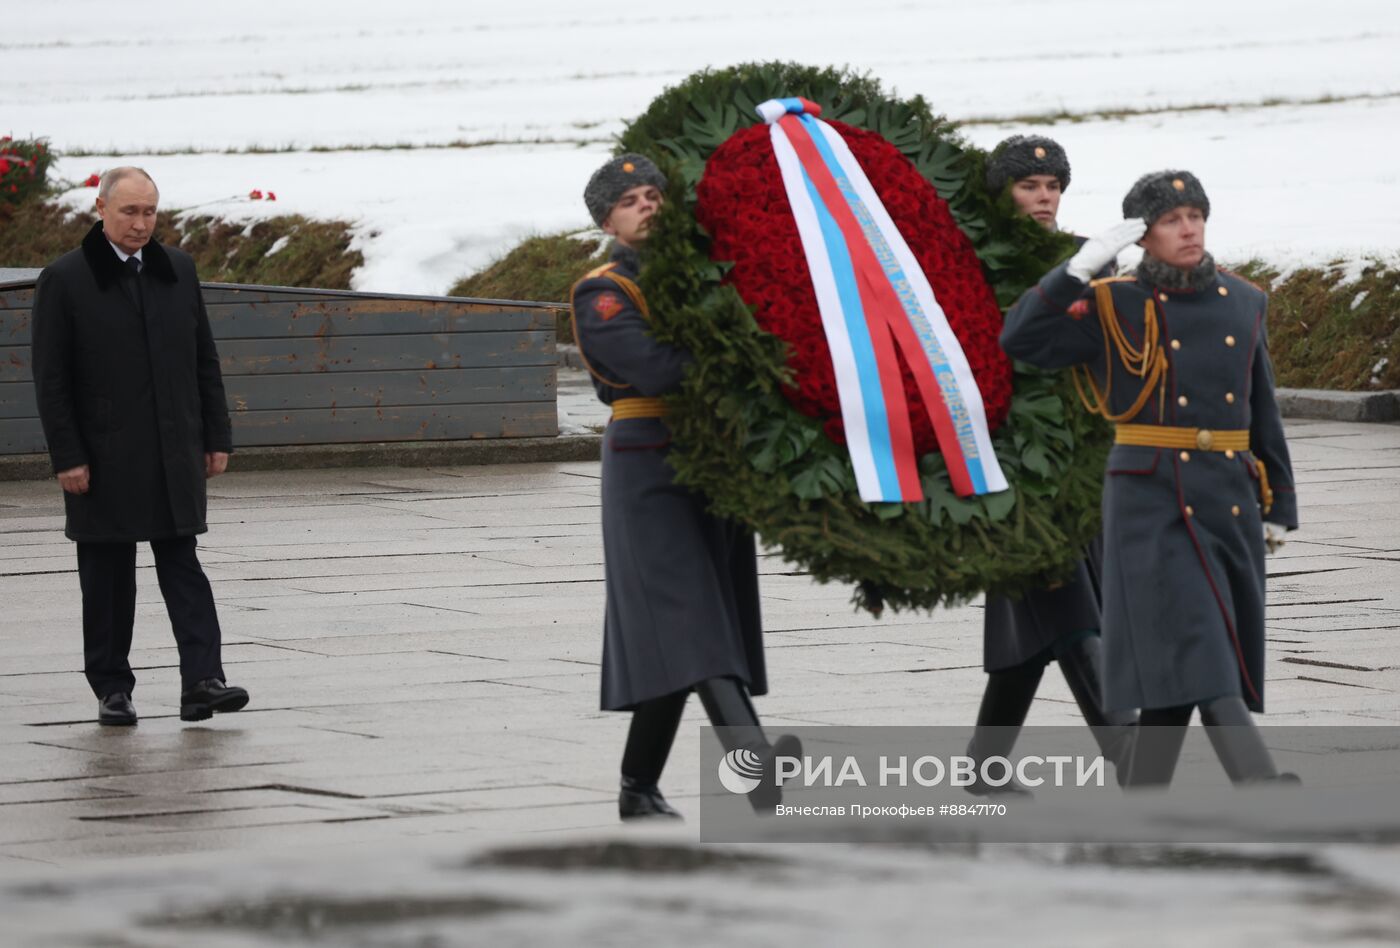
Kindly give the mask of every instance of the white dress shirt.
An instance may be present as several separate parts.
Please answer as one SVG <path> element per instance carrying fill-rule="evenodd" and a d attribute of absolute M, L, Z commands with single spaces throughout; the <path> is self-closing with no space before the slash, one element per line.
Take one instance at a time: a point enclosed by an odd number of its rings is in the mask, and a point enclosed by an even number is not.
<path fill-rule="evenodd" d="M 115 244 L 109 240 L 107 241 L 124 265 L 127 259 L 134 256 L 144 269 L 144 261 L 142 257 L 142 252 L 143 248 L 134 254 L 128 254 Z"/>

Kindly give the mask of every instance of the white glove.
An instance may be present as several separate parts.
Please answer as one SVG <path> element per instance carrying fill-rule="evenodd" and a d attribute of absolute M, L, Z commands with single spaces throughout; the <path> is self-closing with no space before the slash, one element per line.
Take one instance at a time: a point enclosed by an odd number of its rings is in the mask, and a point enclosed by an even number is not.
<path fill-rule="evenodd" d="M 1088 240 L 1068 262 L 1067 272 L 1082 283 L 1088 284 L 1094 275 L 1115 259 L 1120 251 L 1134 244 L 1145 234 L 1147 227 L 1145 220 L 1138 218 L 1130 218 Z"/>
<path fill-rule="evenodd" d="M 1263 526 L 1264 532 L 1264 538 L 1268 554 L 1273 554 L 1285 544 L 1285 529 L 1274 524 L 1265 522 Z"/>

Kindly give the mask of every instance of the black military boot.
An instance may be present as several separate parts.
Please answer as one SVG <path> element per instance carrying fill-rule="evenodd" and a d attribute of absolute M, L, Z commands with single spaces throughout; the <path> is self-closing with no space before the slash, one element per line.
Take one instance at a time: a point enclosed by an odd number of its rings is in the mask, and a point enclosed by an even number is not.
<path fill-rule="evenodd" d="M 1132 745 L 1127 779 L 1121 783 L 1125 788 L 1144 789 L 1165 789 L 1171 782 L 1194 707 L 1190 704 L 1156 709 L 1144 709 L 1140 714 L 1136 737 Z"/>
<path fill-rule="evenodd" d="M 976 763 L 977 777 L 965 790 L 975 796 L 1015 795 L 1032 796 L 1031 791 L 1012 776 L 1004 785 L 996 786 L 981 780 L 982 762 L 993 757 L 1009 758 L 1034 698 L 1044 670 L 1044 663 L 1038 658 L 1018 666 L 989 673 L 975 728 L 966 753 Z"/>
<path fill-rule="evenodd" d="M 1065 643 L 1063 647 L 1057 646 L 1055 654 L 1066 681 L 1104 757 L 1113 764 L 1119 786 L 1125 785 L 1133 746 L 1137 731 L 1137 714 L 1132 712 L 1104 712 L 1099 637 L 1095 635 L 1083 635 Z"/>
<path fill-rule="evenodd" d="M 618 805 L 620 818 L 625 821 L 655 818 L 680 820 L 682 816 L 669 805 L 660 792 L 657 785 L 665 766 L 682 717 L 690 689 L 686 689 L 637 704 L 634 708 L 621 768 L 622 776 Z"/>
<path fill-rule="evenodd" d="M 748 795 L 750 804 L 758 815 L 772 815 L 782 798 L 782 789 L 776 779 L 777 760 L 781 757 L 801 757 L 801 741 L 793 735 L 781 735 L 771 745 L 764 734 L 746 688 L 739 680 L 731 677 L 719 677 L 703 681 L 695 687 L 710 719 L 727 751 L 747 750 L 756 755 L 759 783 Z"/>
<path fill-rule="evenodd" d="M 655 784 L 642 784 L 624 775 L 621 779 L 621 787 L 618 800 L 619 818 L 624 821 L 631 821 L 655 819 L 668 820 L 683 820 L 682 815 L 669 805 Z"/>
<path fill-rule="evenodd" d="M 1252 716 L 1242 699 L 1237 696 L 1216 698 L 1200 706 L 1202 720 L 1216 754 L 1232 783 L 1239 786 L 1275 784 L 1296 785 L 1302 783 L 1296 774 L 1279 772 Z"/>

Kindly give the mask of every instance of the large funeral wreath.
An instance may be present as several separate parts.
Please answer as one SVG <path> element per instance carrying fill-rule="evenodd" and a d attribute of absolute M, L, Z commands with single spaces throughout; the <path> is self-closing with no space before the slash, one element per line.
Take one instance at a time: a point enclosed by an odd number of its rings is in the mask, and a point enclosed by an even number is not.
<path fill-rule="evenodd" d="M 746 523 L 819 580 L 854 583 L 856 604 L 871 611 L 952 604 L 984 590 L 1014 593 L 1050 583 L 1068 573 L 1096 530 L 1106 432 L 1098 420 L 1077 409 L 1065 377 L 1009 363 L 997 345 L 1001 311 L 1073 248 L 1071 241 L 1016 214 L 1007 196 L 987 193 L 984 183 L 985 154 L 964 141 L 922 98 L 900 100 L 887 96 L 874 79 L 842 71 L 770 62 L 698 73 L 661 95 L 621 136 L 620 149 L 648 154 L 669 177 L 668 200 L 651 231 L 640 277 L 660 337 L 692 350 L 697 361 L 671 406 L 675 446 L 669 458 L 680 481 L 708 495 L 714 511 Z M 979 382 L 999 462 L 1011 485 L 1008 491 L 964 499 L 954 494 L 928 418 L 911 414 L 924 501 L 868 504 L 860 499 L 844 439 L 830 356 L 798 236 L 765 125 L 754 110 L 757 103 L 792 95 L 812 100 L 846 141 L 923 268 Z M 915 383 L 904 367 L 910 405 L 918 405 Z"/>

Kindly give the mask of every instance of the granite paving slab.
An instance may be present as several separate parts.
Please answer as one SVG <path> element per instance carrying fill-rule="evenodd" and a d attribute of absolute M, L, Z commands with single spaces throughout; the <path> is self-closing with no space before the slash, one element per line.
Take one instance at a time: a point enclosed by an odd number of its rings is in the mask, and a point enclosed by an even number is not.
<path fill-rule="evenodd" d="M 596 462 L 572 462 L 501 467 L 242 472 L 234 470 L 211 484 L 210 522 L 200 549 L 221 610 L 228 674 L 253 694 L 247 710 L 192 726 L 178 720 L 178 659 L 147 551 L 140 552 L 134 665 L 141 722 L 136 729 L 101 729 L 81 674 L 80 610 L 72 546 L 61 536 L 61 499 L 53 482 L 0 482 L 0 905 L 32 904 L 6 896 L 50 865 L 87 876 L 98 894 L 106 867 L 132 867 L 149 885 L 174 891 L 173 866 L 218 879 L 226 861 L 261 873 L 274 859 L 303 859 L 302 879 L 327 886 L 346 854 L 378 852 L 385 866 L 428 851 L 479 852 L 490 843 L 570 845 L 581 837 L 694 846 L 694 826 L 659 835 L 618 830 L 613 793 L 627 718 L 597 710 L 603 593 Z M 1290 421 L 1303 526 L 1270 561 L 1268 724 L 1400 725 L 1400 426 Z M 760 560 L 772 693 L 756 702 L 771 725 L 968 725 L 981 698 L 981 601 L 935 613 L 870 616 L 853 611 L 848 588 L 819 585 L 772 550 Z M 698 810 L 700 703 L 690 702 L 666 777 L 668 796 L 685 811 Z M 871 897 L 908 854 L 808 847 L 798 863 L 853 859 L 868 873 L 848 883 Z M 1047 897 L 1064 887 L 1062 857 L 1033 847 L 1011 857 L 1013 873 Z M 1074 725 L 1079 714 L 1062 676 L 1050 669 L 1028 723 Z M 986 854 L 924 857 L 914 873 L 927 880 L 988 873 Z M 1215 882 L 1189 872 L 1163 883 L 1183 896 L 1206 897 Z M 1238 899 L 1250 898 L 1247 881 L 1235 883 Z"/>

